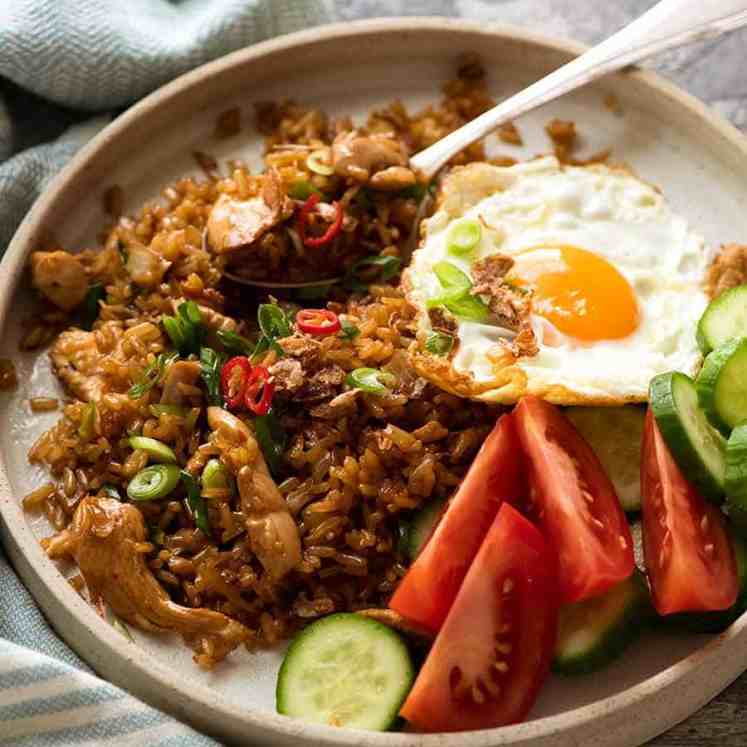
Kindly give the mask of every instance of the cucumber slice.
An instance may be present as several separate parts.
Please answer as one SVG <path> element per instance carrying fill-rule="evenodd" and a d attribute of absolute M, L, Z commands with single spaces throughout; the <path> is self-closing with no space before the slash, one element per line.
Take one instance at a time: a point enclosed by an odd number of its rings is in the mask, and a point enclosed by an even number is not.
<path fill-rule="evenodd" d="M 730 289 L 711 302 L 703 314 L 698 324 L 696 336 L 699 347 L 706 354 L 713 350 L 718 348 L 731 339 L 741 337 L 747 334 L 747 284 Z"/>
<path fill-rule="evenodd" d="M 397 633 L 379 622 L 353 613 L 337 613 L 314 622 L 294 638 L 287 652 L 279 672 L 276 691 L 276 706 L 279 713 L 310 722 L 343 727 L 373 730 L 387 730 L 397 723 L 399 710 L 413 683 L 415 671 L 406 645 Z"/>
<path fill-rule="evenodd" d="M 712 426 L 698 404 L 698 397 L 695 385 L 689 377 L 679 372 L 671 372 L 658 375 L 651 381 L 649 397 L 653 413 L 662 436 L 684 476 L 697 487 L 706 499 L 718 504 L 723 500 L 726 464 L 725 459 L 726 441 L 721 433 Z"/>
<path fill-rule="evenodd" d="M 406 546 L 408 555 L 411 561 L 414 561 L 420 553 L 433 532 L 443 513 L 447 502 L 446 500 L 433 500 L 415 513 L 409 526 Z"/>
<path fill-rule="evenodd" d="M 679 613 L 660 618 L 667 626 L 671 625 L 689 632 L 700 633 L 719 633 L 727 628 L 747 610 L 747 544 L 737 535 L 733 533 L 731 535 L 739 579 L 740 590 L 735 604 L 727 610 L 696 613 Z"/>
<path fill-rule="evenodd" d="M 728 430 L 747 418 L 747 338 L 735 338 L 707 355 L 696 383 L 700 404 L 713 424 L 721 428 Z"/>
<path fill-rule="evenodd" d="M 638 512 L 641 507 L 640 480 L 640 453 L 645 413 L 645 408 L 634 405 L 619 407 L 569 407 L 564 412 L 579 432 L 592 447 L 613 484 L 623 509 L 627 512 Z"/>
<path fill-rule="evenodd" d="M 741 527 L 744 523 L 744 519 L 747 514 L 747 421 L 734 428 L 727 442 L 726 453 L 725 487 L 727 495 L 727 505 L 735 523 Z"/>
<path fill-rule="evenodd" d="M 605 666 L 620 654 L 640 633 L 648 617 L 648 590 L 643 574 L 636 570 L 629 578 L 600 596 L 561 607 L 559 614 L 559 627 L 554 660 L 552 666 L 553 670 L 562 674 L 581 674 L 593 672 Z"/>

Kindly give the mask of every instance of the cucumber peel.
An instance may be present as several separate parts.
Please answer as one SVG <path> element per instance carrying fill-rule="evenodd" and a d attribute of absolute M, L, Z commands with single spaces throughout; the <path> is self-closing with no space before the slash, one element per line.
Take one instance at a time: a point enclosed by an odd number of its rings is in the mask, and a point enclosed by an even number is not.
<path fill-rule="evenodd" d="M 721 346 L 731 339 L 744 336 L 747 331 L 747 285 L 741 285 L 726 291 L 711 302 L 702 315 L 697 327 L 696 336 L 697 342 L 702 352 L 707 354 Z"/>
<path fill-rule="evenodd" d="M 747 338 L 735 338 L 708 354 L 696 381 L 699 402 L 711 422 L 718 427 L 727 431 L 747 418 Z"/>
<path fill-rule="evenodd" d="M 658 374 L 651 382 L 649 396 L 651 406 L 657 425 L 666 444 L 686 479 L 696 486 L 703 496 L 711 502 L 719 504 L 723 501 L 726 466 L 726 441 L 722 434 L 712 425 L 698 403 L 698 394 L 694 383 L 687 375 L 677 372 Z"/>

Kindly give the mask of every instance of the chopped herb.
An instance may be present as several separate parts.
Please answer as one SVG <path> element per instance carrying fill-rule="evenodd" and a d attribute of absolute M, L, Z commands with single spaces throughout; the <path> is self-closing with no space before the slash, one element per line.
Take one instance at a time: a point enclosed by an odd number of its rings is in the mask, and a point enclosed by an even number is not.
<path fill-rule="evenodd" d="M 277 340 L 290 336 L 292 332 L 292 320 L 288 319 L 288 314 L 276 303 L 259 304 L 257 316 L 261 335 L 252 354 L 253 361 L 269 349 L 273 349 L 281 358 L 284 354 L 283 349 L 277 344 Z"/>
<path fill-rule="evenodd" d="M 438 306 L 444 306 L 458 317 L 480 322 L 486 321 L 489 314 L 489 307 L 477 296 L 470 295 L 472 281 L 464 272 L 454 265 L 448 262 L 441 261 L 435 264 L 433 269 L 444 291 L 438 296 L 428 299 L 426 304 L 429 309 Z"/>
<path fill-rule="evenodd" d="M 388 392 L 390 387 L 396 383 L 396 378 L 391 373 L 377 369 L 362 367 L 354 370 L 347 375 L 346 382 L 351 387 L 356 388 L 368 393 L 377 394 L 384 394 Z"/>
<path fill-rule="evenodd" d="M 161 382 L 167 369 L 178 357 L 178 353 L 167 354 L 159 354 L 152 363 L 149 364 L 143 372 L 141 379 L 132 386 L 128 392 L 128 396 L 132 399 L 138 399 L 153 387 Z"/>
<path fill-rule="evenodd" d="M 122 499 L 121 495 L 117 487 L 110 483 L 104 483 L 99 490 L 99 492 L 110 498 L 121 501 Z"/>
<path fill-rule="evenodd" d="M 181 356 L 185 357 L 191 354 L 198 355 L 206 335 L 206 329 L 202 322 L 202 315 L 198 306 L 194 301 L 185 301 L 178 306 L 176 316 L 163 316 L 162 321 L 165 329 L 174 346 Z"/>
<path fill-rule="evenodd" d="M 201 368 L 200 375 L 206 387 L 208 398 L 208 403 L 214 406 L 223 407 L 223 399 L 221 391 L 221 369 L 224 362 L 224 357 L 211 348 L 203 346 L 200 350 L 200 364 Z"/>
<path fill-rule="evenodd" d="M 99 313 L 99 301 L 103 300 L 106 294 L 102 283 L 96 282 L 89 286 L 83 301 L 81 316 L 81 325 L 83 329 L 90 330 L 97 318 Z"/>
<path fill-rule="evenodd" d="M 184 417 L 188 412 L 181 406 L 170 404 L 150 404 L 149 409 L 150 413 L 155 417 L 159 417 L 164 414 Z"/>
<path fill-rule="evenodd" d="M 218 330 L 216 335 L 227 352 L 233 355 L 243 355 L 247 356 L 251 354 L 255 347 L 254 343 L 250 340 L 232 331 L 228 331 Z"/>
<path fill-rule="evenodd" d="M 351 290 L 360 291 L 366 291 L 369 284 L 375 282 L 386 282 L 399 272 L 401 262 L 398 257 L 382 255 L 373 255 L 359 260 L 352 266 L 345 279 L 345 286 Z"/>
<path fill-rule="evenodd" d="M 274 410 L 272 410 L 265 415 L 256 417 L 254 421 L 255 435 L 271 472 L 275 477 L 280 473 L 282 466 L 282 457 L 287 441 L 287 436 Z"/>
<path fill-rule="evenodd" d="M 187 505 L 198 528 L 209 537 L 211 533 L 206 503 L 201 494 L 200 486 L 193 475 L 185 470 L 181 470 L 180 477 L 186 489 L 186 499 Z"/>
<path fill-rule="evenodd" d="M 347 321 L 348 320 L 340 319 L 341 328 L 340 337 L 348 341 L 352 341 L 354 339 L 360 334 L 360 329 L 355 325 Z"/>
<path fill-rule="evenodd" d="M 429 334 L 426 340 L 425 347 L 428 352 L 438 356 L 446 355 L 452 350 L 454 343 L 454 338 L 450 335 L 443 333 L 434 331 Z"/>

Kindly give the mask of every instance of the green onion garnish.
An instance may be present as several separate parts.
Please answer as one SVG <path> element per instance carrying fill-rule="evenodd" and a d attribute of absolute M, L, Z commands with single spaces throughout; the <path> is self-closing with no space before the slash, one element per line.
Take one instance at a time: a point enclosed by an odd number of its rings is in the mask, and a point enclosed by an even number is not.
<path fill-rule="evenodd" d="M 211 348 L 203 346 L 200 350 L 200 374 L 202 379 L 205 384 L 207 392 L 208 403 L 213 406 L 223 407 L 223 399 L 221 391 L 221 369 L 224 362 L 224 357 Z"/>
<path fill-rule="evenodd" d="M 479 243 L 482 237 L 482 229 L 480 223 L 475 220 L 465 218 L 453 224 L 450 228 L 447 234 L 446 239 L 447 250 L 452 253 L 458 255 L 465 255 L 470 253 Z"/>
<path fill-rule="evenodd" d="M 287 437 L 275 412 L 271 410 L 267 415 L 256 417 L 253 422 L 256 437 L 272 475 L 276 476 L 280 473 L 282 466 L 282 456 L 286 445 Z"/>
<path fill-rule="evenodd" d="M 469 277 L 455 265 L 442 261 L 435 264 L 433 269 L 444 290 L 440 295 L 427 300 L 426 305 L 429 309 L 438 306 L 444 306 L 458 317 L 481 322 L 487 320 L 489 313 L 489 308 L 479 297 L 470 295 L 472 283 Z"/>
<path fill-rule="evenodd" d="M 200 487 L 192 474 L 185 470 L 182 470 L 179 476 L 184 484 L 187 492 L 186 501 L 196 525 L 204 533 L 209 536 L 211 535 L 211 530 L 205 501 L 201 495 Z"/>
<path fill-rule="evenodd" d="M 291 198 L 299 200 L 306 200 L 313 194 L 318 194 L 322 197 L 322 192 L 314 186 L 311 182 L 304 180 L 299 180 L 292 185 L 288 193 Z"/>
<path fill-rule="evenodd" d="M 482 322 L 486 321 L 489 316 L 489 307 L 478 297 L 467 294 L 462 297 L 454 300 L 446 301 L 443 305 L 456 316 L 473 321 Z"/>
<path fill-rule="evenodd" d="M 347 321 L 348 320 L 340 319 L 341 327 L 340 337 L 348 341 L 351 341 L 360 334 L 360 329 L 355 325 Z"/>
<path fill-rule="evenodd" d="M 279 357 L 285 355 L 282 347 L 277 344 L 277 340 L 290 336 L 292 332 L 292 324 L 284 310 L 277 303 L 259 304 L 257 316 L 261 334 L 251 358 L 256 359 L 263 353 L 271 347 Z"/>
<path fill-rule="evenodd" d="M 161 499 L 171 494 L 179 482 L 180 470 L 176 464 L 156 464 L 145 468 L 133 477 L 127 487 L 127 493 L 131 500 L 138 501 L 145 501 Z"/>
<path fill-rule="evenodd" d="M 324 176 L 331 176 L 334 172 L 334 168 L 329 162 L 330 154 L 328 148 L 321 148 L 312 152 L 306 159 L 306 166 L 314 173 Z"/>
<path fill-rule="evenodd" d="M 425 349 L 432 354 L 441 356 L 446 355 L 452 350 L 454 343 L 454 338 L 450 335 L 443 333 L 434 331 L 428 334 L 425 344 Z"/>
<path fill-rule="evenodd" d="M 203 489 L 226 489 L 233 490 L 234 484 L 232 476 L 224 465 L 217 459 L 213 458 L 206 463 L 201 476 L 201 481 Z"/>
<path fill-rule="evenodd" d="M 97 282 L 90 285 L 83 300 L 81 318 L 81 325 L 83 329 L 90 330 L 97 318 L 99 313 L 99 301 L 103 300 L 106 294 L 102 283 Z"/>
<path fill-rule="evenodd" d="M 139 436 L 133 436 L 129 438 L 129 444 L 133 450 L 142 450 L 154 461 L 161 463 L 176 463 L 177 459 L 173 449 L 166 444 L 158 440 L 149 437 Z"/>
<path fill-rule="evenodd" d="M 132 399 L 139 399 L 156 384 L 160 383 L 167 369 L 178 357 L 178 353 L 173 353 L 169 355 L 159 354 L 152 363 L 149 364 L 144 371 L 140 380 L 133 385 L 128 392 L 128 396 Z"/>
<path fill-rule="evenodd" d="M 348 374 L 346 378 L 346 383 L 350 386 L 372 394 L 386 394 L 389 390 L 389 386 L 393 386 L 397 381 L 393 374 L 377 369 L 364 367 L 356 369 Z"/>
<path fill-rule="evenodd" d="M 193 301 L 185 301 L 178 306 L 176 316 L 162 316 L 162 323 L 173 345 L 178 351 L 181 356 L 185 357 L 191 354 L 197 355 L 206 335 L 206 330 L 202 322 L 202 316 L 198 305 Z"/>
<path fill-rule="evenodd" d="M 252 341 L 232 331 L 217 330 L 216 335 L 227 352 L 233 355 L 243 355 L 247 356 L 251 354 L 255 346 Z"/>
<path fill-rule="evenodd" d="M 435 274 L 444 290 L 444 292 L 438 297 L 441 301 L 459 298 L 468 292 L 472 288 L 472 283 L 469 277 L 455 265 L 444 261 L 435 264 L 433 268 Z"/>

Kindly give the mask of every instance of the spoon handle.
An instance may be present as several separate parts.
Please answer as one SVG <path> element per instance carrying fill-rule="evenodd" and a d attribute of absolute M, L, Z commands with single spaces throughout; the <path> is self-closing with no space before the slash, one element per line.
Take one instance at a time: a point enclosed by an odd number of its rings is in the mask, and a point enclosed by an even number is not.
<path fill-rule="evenodd" d="M 747 0 L 662 0 L 647 12 L 615 34 L 575 59 L 496 106 L 411 158 L 411 165 L 430 178 L 452 157 L 505 122 L 598 78 L 645 58 L 692 41 L 706 39 L 747 24 Z"/>

